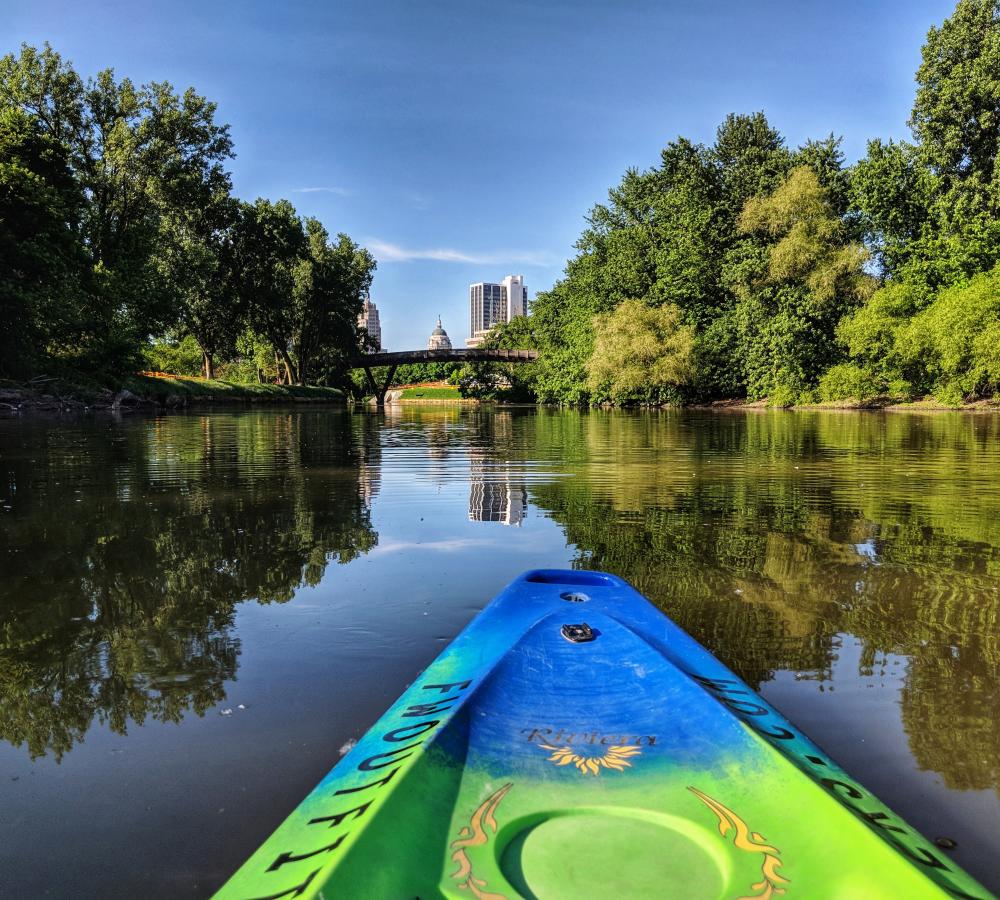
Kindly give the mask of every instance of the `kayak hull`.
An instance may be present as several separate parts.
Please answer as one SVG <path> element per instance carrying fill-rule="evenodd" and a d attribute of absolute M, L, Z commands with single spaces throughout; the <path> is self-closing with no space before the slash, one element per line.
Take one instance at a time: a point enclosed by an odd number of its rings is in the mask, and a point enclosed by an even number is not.
<path fill-rule="evenodd" d="M 705 897 L 988 897 L 988 893 L 845 772 L 722 664 L 624 582 L 604 573 L 545 570 L 526 573 L 499 595 L 437 659 L 219 892 L 218 898 L 341 897 L 460 898 Z"/>

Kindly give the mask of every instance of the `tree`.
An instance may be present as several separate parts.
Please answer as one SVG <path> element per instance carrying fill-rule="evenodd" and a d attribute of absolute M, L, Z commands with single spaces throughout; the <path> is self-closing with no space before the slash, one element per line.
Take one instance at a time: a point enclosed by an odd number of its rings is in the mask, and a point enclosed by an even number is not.
<path fill-rule="evenodd" d="M 94 271 L 94 288 L 89 295 L 87 333 L 82 355 L 89 368 L 126 370 L 137 363 L 139 348 L 149 334 L 176 324 L 176 299 L 162 268 L 156 264 L 162 235 L 161 218 L 168 214 L 191 213 L 203 207 L 206 197 L 229 189 L 229 177 L 222 166 L 233 155 L 228 126 L 215 123 L 216 106 L 190 89 L 178 95 L 167 82 L 137 86 L 127 78 L 118 80 L 110 69 L 85 82 L 48 44 L 41 51 L 23 44 L 19 56 L 10 54 L 0 59 L 0 104 L 21 109 L 38 120 L 44 133 L 67 148 L 69 166 L 86 199 L 81 218 L 82 239 Z"/>
<path fill-rule="evenodd" d="M 85 307 L 86 261 L 79 234 L 79 222 L 85 200 L 69 169 L 65 147 L 44 131 L 39 120 L 16 108 L 0 108 L 0 373 L 13 377 L 28 374 L 50 353 L 75 341 Z"/>
<path fill-rule="evenodd" d="M 233 347 L 244 326 L 245 305 L 235 285 L 231 244 L 231 232 L 238 205 L 222 190 L 206 197 L 203 206 L 172 208 L 161 218 L 159 250 L 155 262 L 177 305 L 177 319 L 182 328 L 196 340 L 202 352 L 202 375 L 209 379 L 215 378 L 215 362 L 220 353 Z"/>
<path fill-rule="evenodd" d="M 330 245 L 328 232 L 316 218 L 307 218 L 305 224 L 308 253 L 295 264 L 290 316 L 290 343 L 294 364 L 295 381 L 299 384 L 307 384 L 312 373 L 339 369 L 344 357 L 357 350 L 357 319 L 369 290 L 376 265 L 374 257 L 341 232 L 338 236 L 336 244 Z"/>
<path fill-rule="evenodd" d="M 748 252 L 735 287 L 740 298 L 738 319 L 742 333 L 742 351 L 747 368 L 750 396 L 768 396 L 778 405 L 790 404 L 804 391 L 815 387 L 821 372 L 841 357 L 835 339 L 835 328 L 841 317 L 861 304 L 874 288 L 873 279 L 863 271 L 868 256 L 860 244 L 850 241 L 843 222 L 836 214 L 814 170 L 804 166 L 795 169 L 770 196 L 748 200 L 738 222 L 743 233 L 763 235 L 768 241 L 763 253 Z"/>
<path fill-rule="evenodd" d="M 246 308 L 249 326 L 270 343 L 285 369 L 285 381 L 294 382 L 295 366 L 289 352 L 293 329 L 293 296 L 296 268 L 306 257 L 308 246 L 301 222 L 291 204 L 285 199 L 275 203 L 260 198 L 252 204 L 241 202 L 233 228 L 230 273 L 232 289 Z"/>
<path fill-rule="evenodd" d="M 916 248 L 916 244 L 930 224 L 931 208 L 937 189 L 937 179 L 926 166 L 918 148 L 904 141 L 884 143 L 878 139 L 868 142 L 867 155 L 853 167 L 850 188 L 850 198 L 863 237 L 873 254 L 883 277 L 902 275 Z"/>
<path fill-rule="evenodd" d="M 756 112 L 751 114 L 729 114 L 718 129 L 712 155 L 718 165 L 722 181 L 724 198 L 731 218 L 735 221 L 749 199 L 774 191 L 792 164 L 792 156 L 779 132 L 771 126 L 763 112 Z"/>
<path fill-rule="evenodd" d="M 984 208 L 995 210 L 1000 202 L 1000 174 L 995 167 L 1000 141 L 1000 5 L 996 0 L 959 0 L 954 12 L 939 28 L 931 27 L 922 51 L 922 62 L 916 76 L 918 88 L 910 122 L 925 158 L 936 173 L 944 179 L 946 191 L 961 190 Z"/>
<path fill-rule="evenodd" d="M 928 386 L 940 400 L 950 405 L 960 405 L 965 398 L 995 394 L 1000 384 L 1000 267 L 989 273 L 981 274 L 967 283 L 941 291 L 930 305 L 907 321 L 895 334 L 897 350 L 904 363 L 918 366 L 928 379 Z"/>
<path fill-rule="evenodd" d="M 910 123 L 917 139 L 920 158 L 933 180 L 928 226 L 913 245 L 907 270 L 900 273 L 906 280 L 925 283 L 928 292 L 959 283 L 1000 263 L 1000 171 L 997 167 L 1000 131 L 1000 5 L 994 0 L 960 0 L 951 16 L 940 26 L 929 30 L 916 78 L 918 87 Z"/>
<path fill-rule="evenodd" d="M 692 326 L 682 324 L 682 311 L 672 303 L 653 308 L 636 300 L 627 300 L 610 313 L 596 317 L 594 324 L 595 338 L 594 351 L 587 363 L 588 386 L 594 396 L 607 398 L 617 403 L 642 402 L 655 404 L 677 397 L 677 390 L 691 382 L 694 338 Z"/>

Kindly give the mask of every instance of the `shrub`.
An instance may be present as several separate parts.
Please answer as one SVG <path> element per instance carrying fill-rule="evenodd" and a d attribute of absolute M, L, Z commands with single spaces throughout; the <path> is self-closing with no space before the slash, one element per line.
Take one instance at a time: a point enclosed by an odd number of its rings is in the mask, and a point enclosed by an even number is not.
<path fill-rule="evenodd" d="M 927 308 L 914 317 L 898 337 L 897 343 L 907 362 L 920 365 L 925 369 L 935 397 L 949 405 L 958 405 L 960 394 L 981 395 L 993 393 L 1000 382 L 1000 350 L 996 347 L 1000 336 L 1000 267 L 963 284 L 941 291 Z"/>
<path fill-rule="evenodd" d="M 798 396 L 796 390 L 786 385 L 777 385 L 772 391 L 768 398 L 768 405 L 777 408 L 787 408 L 795 405 Z"/>
<path fill-rule="evenodd" d="M 180 375 L 197 376 L 202 374 L 202 366 L 203 354 L 195 339 L 188 335 L 179 340 L 167 338 L 155 341 L 144 349 L 145 365 L 151 370 Z"/>
<path fill-rule="evenodd" d="M 833 366 L 821 377 L 819 385 L 819 394 L 824 401 L 863 400 L 877 396 L 882 392 L 880 379 L 867 370 L 853 363 L 844 363 Z"/>
<path fill-rule="evenodd" d="M 933 395 L 936 400 L 943 405 L 955 408 L 961 407 L 965 400 L 964 392 L 959 384 L 956 380 L 941 382 L 935 389 Z"/>

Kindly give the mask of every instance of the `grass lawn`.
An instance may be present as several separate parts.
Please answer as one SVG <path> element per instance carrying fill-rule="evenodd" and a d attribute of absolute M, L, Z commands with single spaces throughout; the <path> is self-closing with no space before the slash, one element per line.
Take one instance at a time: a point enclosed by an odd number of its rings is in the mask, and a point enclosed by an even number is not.
<path fill-rule="evenodd" d="M 416 386 L 403 389 L 400 398 L 406 400 L 413 399 L 442 400 L 462 400 L 458 387 L 450 385 L 448 386 L 436 386 L 432 387 Z"/>
<path fill-rule="evenodd" d="M 304 386 L 286 386 L 271 384 L 245 384 L 191 377 L 171 375 L 154 376 L 136 375 L 123 380 L 123 387 L 140 397 L 163 401 L 172 395 L 192 400 L 226 400 L 267 401 L 277 402 L 298 399 L 335 401 L 344 399 L 342 391 L 335 388 Z"/>

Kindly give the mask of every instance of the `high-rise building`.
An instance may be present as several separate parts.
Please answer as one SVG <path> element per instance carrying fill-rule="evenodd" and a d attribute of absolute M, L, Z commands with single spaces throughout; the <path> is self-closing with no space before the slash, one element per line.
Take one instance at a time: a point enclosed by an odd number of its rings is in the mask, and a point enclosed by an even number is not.
<path fill-rule="evenodd" d="M 370 297 L 366 297 L 362 313 L 358 316 L 358 326 L 366 332 L 369 347 L 364 348 L 372 352 L 382 351 L 381 336 L 381 331 L 379 313 L 375 304 L 371 301 Z"/>
<path fill-rule="evenodd" d="M 482 282 L 470 285 L 470 338 L 465 342 L 468 347 L 479 346 L 490 329 L 498 323 L 511 321 L 514 317 L 526 315 L 528 306 L 527 289 L 521 275 L 508 275 L 499 284 Z"/>
<path fill-rule="evenodd" d="M 452 350 L 452 344 L 445 330 L 443 329 L 440 316 L 438 316 L 437 325 L 428 340 L 427 347 L 428 350 Z"/>

